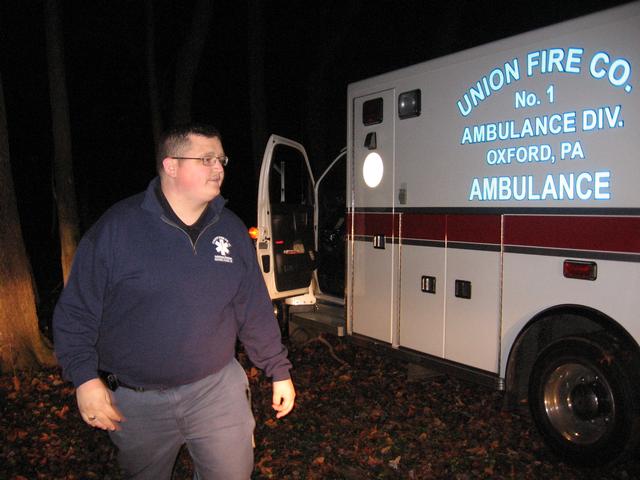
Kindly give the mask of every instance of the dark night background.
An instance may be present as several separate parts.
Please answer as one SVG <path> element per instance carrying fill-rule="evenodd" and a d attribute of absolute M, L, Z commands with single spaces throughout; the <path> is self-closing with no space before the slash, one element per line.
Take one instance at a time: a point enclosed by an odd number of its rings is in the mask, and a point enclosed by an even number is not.
<path fill-rule="evenodd" d="M 321 151 L 308 151 L 316 175 L 346 143 L 346 88 L 350 82 L 620 4 L 621 0 L 470 1 L 327 1 L 264 1 L 265 100 L 267 132 L 283 135 L 305 144 L 310 125 L 322 128 L 325 141 Z M 145 48 L 145 1 L 65 0 L 61 1 L 66 75 L 69 102 L 74 165 L 81 231 L 85 231 L 113 202 L 143 190 L 154 174 L 153 147 L 148 100 Z M 23 232 L 43 303 L 59 293 L 61 278 L 55 212 L 52 195 L 52 169 L 53 149 L 47 67 L 43 2 L 34 0 L 0 0 L 0 65 L 7 108 L 11 161 Z M 231 208 L 249 224 L 254 224 L 257 188 L 251 151 L 248 67 L 248 13 L 257 0 L 214 1 L 213 18 L 196 79 L 192 111 L 194 120 L 212 123 L 222 131 L 225 150 L 231 159 L 223 190 Z M 168 112 L 178 51 L 191 24 L 194 1 L 162 0 L 154 1 L 155 17 L 156 62 L 164 107 Z M 323 76 L 313 79 L 322 54 L 336 32 L 343 32 L 333 47 Z M 309 95 L 322 95 L 310 102 Z"/>

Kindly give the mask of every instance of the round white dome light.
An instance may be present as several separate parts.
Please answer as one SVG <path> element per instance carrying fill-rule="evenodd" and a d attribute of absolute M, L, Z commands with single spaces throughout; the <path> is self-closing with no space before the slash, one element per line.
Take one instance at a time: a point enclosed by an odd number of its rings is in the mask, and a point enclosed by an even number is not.
<path fill-rule="evenodd" d="M 365 182 L 370 188 L 374 188 L 378 186 L 382 179 L 384 169 L 382 159 L 379 154 L 375 152 L 371 152 L 366 156 L 363 166 L 363 177 Z"/>

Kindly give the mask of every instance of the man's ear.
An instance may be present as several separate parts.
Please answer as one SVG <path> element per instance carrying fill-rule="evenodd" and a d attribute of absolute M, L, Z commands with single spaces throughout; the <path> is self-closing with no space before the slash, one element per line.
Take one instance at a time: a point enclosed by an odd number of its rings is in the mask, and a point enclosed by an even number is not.
<path fill-rule="evenodd" d="M 165 157 L 163 161 L 163 168 L 164 172 L 167 176 L 172 177 L 172 178 L 176 176 L 177 166 L 178 161 L 176 159 L 168 157 Z"/>

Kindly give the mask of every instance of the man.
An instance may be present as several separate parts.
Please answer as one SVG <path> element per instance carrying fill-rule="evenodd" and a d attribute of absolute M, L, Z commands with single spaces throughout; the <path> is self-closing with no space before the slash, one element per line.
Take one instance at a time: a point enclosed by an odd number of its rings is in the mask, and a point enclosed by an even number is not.
<path fill-rule="evenodd" d="M 289 374 L 290 365 L 258 266 L 254 249 L 242 222 L 224 206 L 225 200 L 219 195 L 227 161 L 218 131 L 210 126 L 194 124 L 172 129 L 160 141 L 156 164 L 159 176 L 152 180 L 146 191 L 116 204 L 90 229 L 79 244 L 69 281 L 56 306 L 53 325 L 56 354 L 66 376 L 75 384 L 78 408 L 86 424 L 108 431 L 119 451 L 118 460 L 128 479 L 169 479 L 180 446 L 186 443 L 200 479 L 249 479 L 253 466 L 252 434 L 255 423 L 250 408 L 248 381 L 244 371 L 235 358 L 236 339 L 240 338 L 251 361 L 273 379 L 273 406 L 279 419 L 293 409 L 295 393 Z"/>

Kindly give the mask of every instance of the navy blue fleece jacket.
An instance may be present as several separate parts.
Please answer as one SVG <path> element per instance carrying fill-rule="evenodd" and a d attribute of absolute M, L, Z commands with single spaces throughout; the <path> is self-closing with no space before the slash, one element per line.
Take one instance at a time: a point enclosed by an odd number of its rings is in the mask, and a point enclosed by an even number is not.
<path fill-rule="evenodd" d="M 224 367 L 234 357 L 236 338 L 240 339 L 253 363 L 276 381 L 289 378 L 290 363 L 287 359 L 270 301 L 257 263 L 255 251 L 244 224 L 224 206 L 225 200 L 219 196 L 210 203 L 205 224 L 195 243 L 177 224 L 167 218 L 155 193 L 160 178 L 154 178 L 145 192 L 121 201 L 108 210 L 83 238 L 78 247 L 69 279 L 55 309 L 53 323 L 55 351 L 66 377 L 77 386 L 97 376 L 98 369 L 115 373 L 126 384 L 149 388 L 170 387 L 194 382 Z"/>

